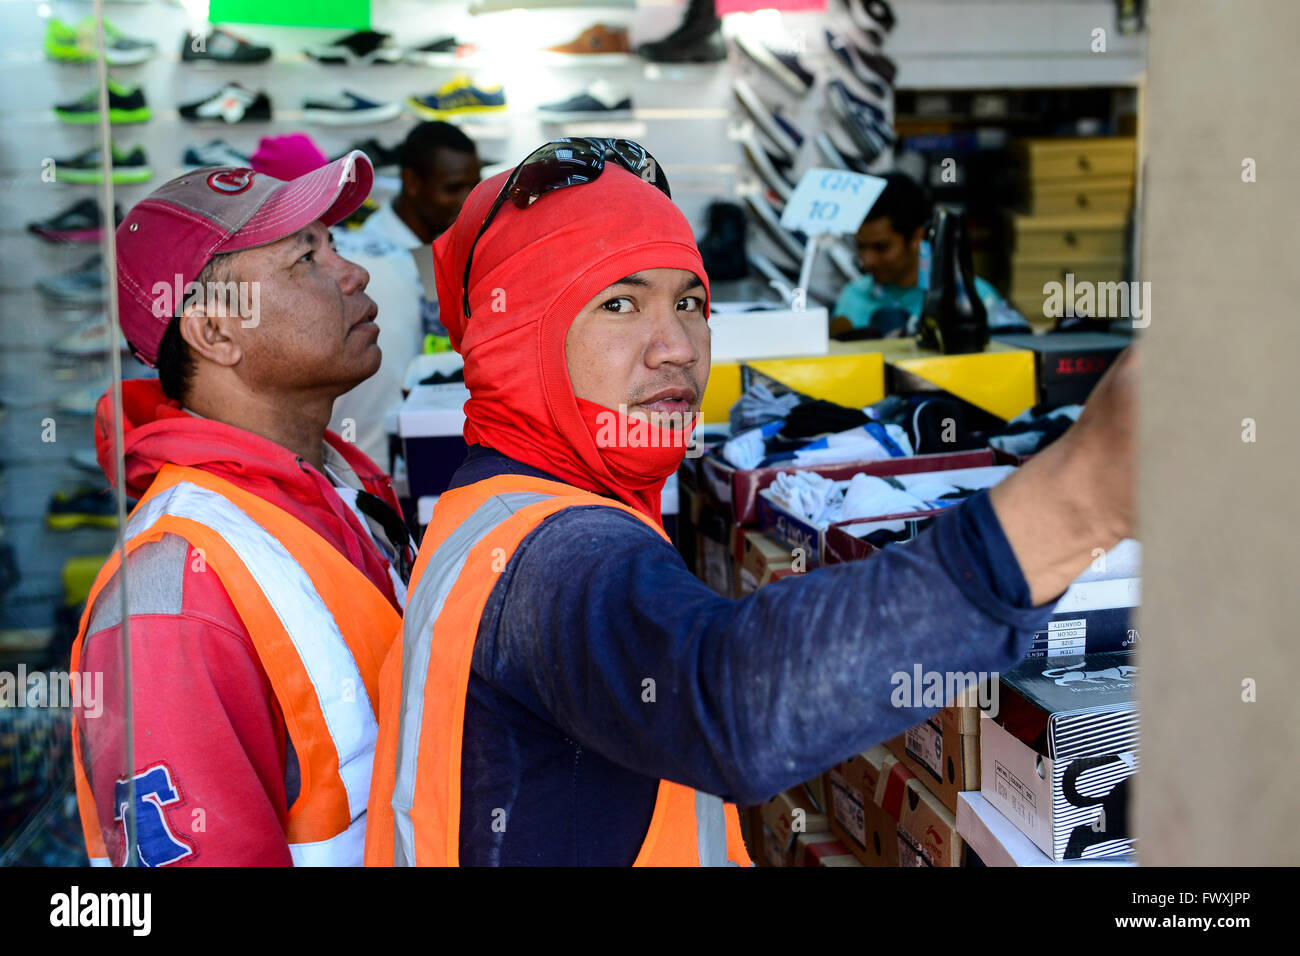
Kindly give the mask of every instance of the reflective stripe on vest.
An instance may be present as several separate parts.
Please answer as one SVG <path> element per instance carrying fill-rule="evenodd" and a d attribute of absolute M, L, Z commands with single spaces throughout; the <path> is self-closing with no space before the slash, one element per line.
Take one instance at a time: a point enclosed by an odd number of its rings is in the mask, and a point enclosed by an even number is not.
<path fill-rule="evenodd" d="M 270 503 L 203 471 L 166 465 L 129 519 L 125 531 L 128 552 L 167 533 L 177 534 L 205 553 L 206 565 L 219 576 L 249 633 L 278 701 L 302 771 L 302 790 L 288 814 L 287 835 L 291 855 L 296 865 L 360 865 L 363 859 L 366 812 L 377 730 L 371 692 L 377 691 L 380 665 L 397 632 L 399 616 L 383 594 L 335 548 L 299 520 Z M 104 853 L 91 789 L 83 768 L 79 734 L 74 734 L 79 804 L 92 859 Z M 98 593 L 115 575 L 119 562 L 116 553 L 103 567 L 88 600 L 73 653 L 73 668 L 79 668 L 82 643 Z"/>
<path fill-rule="evenodd" d="M 496 578 L 525 536 L 551 515 L 567 507 L 593 505 L 623 508 L 665 537 L 662 530 L 630 507 L 562 484 L 517 476 L 501 476 L 445 493 L 436 506 L 412 580 L 401 640 L 392 650 L 381 680 L 383 705 L 366 855 L 368 865 L 456 864 L 458 859 L 461 743 L 470 664 L 479 618 Z M 719 798 L 661 780 L 654 812 L 637 865 L 748 865 L 735 811 Z"/>

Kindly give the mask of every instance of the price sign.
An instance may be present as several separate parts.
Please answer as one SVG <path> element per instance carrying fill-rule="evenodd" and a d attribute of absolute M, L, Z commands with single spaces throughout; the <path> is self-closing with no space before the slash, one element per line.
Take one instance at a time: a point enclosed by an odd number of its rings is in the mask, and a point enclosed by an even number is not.
<path fill-rule="evenodd" d="M 786 205 L 780 219 L 781 225 L 787 229 L 802 231 L 809 235 L 830 233 L 839 235 L 855 233 L 887 184 L 883 178 L 836 169 L 812 168 L 804 174 Z"/>

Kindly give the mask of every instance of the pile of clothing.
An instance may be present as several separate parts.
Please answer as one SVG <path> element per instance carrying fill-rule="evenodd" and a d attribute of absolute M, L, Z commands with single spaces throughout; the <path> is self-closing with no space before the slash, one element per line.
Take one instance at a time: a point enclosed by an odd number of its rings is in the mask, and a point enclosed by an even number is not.
<path fill-rule="evenodd" d="M 1083 409 L 1083 405 L 1076 404 L 1046 409 L 1040 406 L 1032 408 L 1010 420 L 1005 428 L 989 436 L 988 441 L 991 446 L 1008 453 L 1024 456 L 1036 453 L 1060 437 L 1078 418 Z"/>
<path fill-rule="evenodd" d="M 955 504 L 977 490 L 949 484 L 939 476 L 911 482 L 906 486 L 896 478 L 856 474 L 848 483 L 838 482 L 812 472 L 801 471 L 780 473 L 765 492 L 776 504 L 822 530 L 833 523 L 857 518 L 938 510 Z"/>

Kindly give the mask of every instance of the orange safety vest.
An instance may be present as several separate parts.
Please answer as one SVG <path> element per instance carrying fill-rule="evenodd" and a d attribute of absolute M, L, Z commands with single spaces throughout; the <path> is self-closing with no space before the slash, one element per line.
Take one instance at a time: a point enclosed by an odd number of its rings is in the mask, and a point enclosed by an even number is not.
<path fill-rule="evenodd" d="M 371 702 L 377 699 L 379 671 L 401 624 L 399 614 L 376 586 L 324 538 L 290 513 L 212 474 L 193 468 L 165 465 L 131 514 L 124 533 L 127 554 L 170 533 L 184 538 L 220 578 L 250 636 L 282 712 L 299 763 L 302 788 L 287 814 L 286 835 L 295 865 L 361 865 L 377 723 Z M 109 864 L 81 748 L 81 733 L 73 731 L 76 790 L 85 840 L 93 865 Z M 121 555 L 116 550 L 100 571 L 88 598 L 72 653 L 71 669 L 79 670 L 83 643 L 97 597 L 118 571 Z"/>
<path fill-rule="evenodd" d="M 516 475 L 501 475 L 443 493 L 437 502 L 412 575 L 401 640 L 394 644 L 381 674 L 379 731 L 366 842 L 366 865 L 458 865 L 463 729 L 471 662 L 482 612 L 499 575 L 522 540 L 548 517 L 567 507 L 594 505 L 619 508 L 639 518 L 666 540 L 663 529 L 629 506 L 561 483 Z M 736 809 L 713 796 L 661 779 L 653 814 L 635 866 L 751 865 L 741 837 Z"/>

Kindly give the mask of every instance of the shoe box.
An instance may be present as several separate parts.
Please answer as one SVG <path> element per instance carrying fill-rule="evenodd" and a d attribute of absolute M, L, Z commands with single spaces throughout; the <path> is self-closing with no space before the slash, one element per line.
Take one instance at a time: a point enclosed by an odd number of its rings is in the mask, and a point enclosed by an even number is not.
<path fill-rule="evenodd" d="M 778 866 L 814 865 L 801 861 L 798 840 L 805 838 L 802 852 L 806 854 L 808 842 L 826 842 L 832 840 L 828 817 L 823 811 L 824 801 L 817 798 L 821 787 L 821 778 L 785 791 L 759 806 L 757 824 L 761 833 L 761 865 Z"/>
<path fill-rule="evenodd" d="M 738 531 L 737 552 L 737 562 L 734 575 L 735 597 L 742 598 L 770 582 L 801 573 L 807 569 L 796 562 L 795 557 L 788 548 L 783 547 L 758 529 L 742 529 Z"/>
<path fill-rule="evenodd" d="M 797 549 L 807 556 L 809 566 L 822 564 L 827 528 L 823 528 L 787 510 L 764 488 L 758 495 L 758 524 L 760 529 L 779 544 L 787 546 L 792 552 Z M 970 489 L 980 489 L 993 486 L 1014 470 L 1011 466 L 996 466 L 989 464 L 965 468 L 944 467 L 952 462 L 936 462 L 935 474 L 951 474 L 953 482 Z M 883 521 L 914 520 L 919 521 L 934 517 L 938 510 L 903 514 L 860 517 Z M 883 475 L 888 474 L 908 480 L 929 477 L 931 472 L 908 472 L 861 468 L 868 474 Z M 986 450 L 947 456 L 915 456 L 911 458 L 888 459 L 877 464 L 888 467 L 899 463 L 916 461 L 920 458 L 958 458 L 963 454 L 986 455 Z M 992 452 L 987 452 L 986 462 L 992 459 Z M 797 469 L 787 466 L 786 470 L 816 470 L 812 469 Z M 836 481 L 848 484 L 848 477 Z"/>
<path fill-rule="evenodd" d="M 1054 316 L 1047 314 L 1048 293 L 1043 290 L 1048 282 L 1065 282 L 1068 274 L 1077 282 L 1108 283 L 1124 279 L 1127 221 L 1131 209 L 1136 165 L 1136 140 L 1132 137 L 1026 139 L 1017 143 L 1014 149 L 1028 212 L 1010 217 L 1014 241 L 1009 299 L 1032 322 L 1045 323 Z"/>
<path fill-rule="evenodd" d="M 1109 866 L 1135 866 L 1135 856 L 1115 856 L 1055 862 L 1039 848 L 979 792 L 964 792 L 959 795 L 956 816 L 958 832 L 968 849 L 967 864 L 991 867 Z"/>
<path fill-rule="evenodd" d="M 398 433 L 403 445 L 407 467 L 409 494 L 412 499 L 440 494 L 446 490 L 457 468 L 464 462 L 468 449 L 463 437 L 464 419 L 463 407 L 470 394 L 462 382 L 414 386 L 401 406 L 398 415 Z"/>
<path fill-rule="evenodd" d="M 1037 404 L 1055 407 L 1084 402 L 1093 388 L 1121 351 L 1133 342 L 1128 336 L 1098 332 L 1050 332 L 1042 334 L 1011 334 L 994 336 L 995 341 L 1034 353 Z"/>
<path fill-rule="evenodd" d="M 1138 672 L 1132 653 L 1114 652 L 1062 659 L 1038 658 L 1028 660 L 1000 678 L 994 715 L 982 714 L 980 732 L 981 793 L 986 801 L 1020 829 L 1043 853 L 1055 861 L 1131 854 L 1135 845 L 1129 819 L 1131 781 L 1139 766 L 1139 719 L 1136 695 Z"/>
<path fill-rule="evenodd" d="M 930 790 L 946 809 L 955 814 L 958 806 L 958 795 L 964 791 L 978 791 L 980 787 L 980 758 L 979 745 L 980 713 L 975 688 L 965 692 L 965 698 L 939 711 L 923 722 L 885 743 L 886 749 Z"/>
<path fill-rule="evenodd" d="M 825 781 L 831 831 L 864 865 L 880 867 L 911 866 L 961 867 L 965 847 L 956 829 L 955 815 L 900 761 L 883 746 L 876 746 L 837 765 L 827 772 Z"/>

